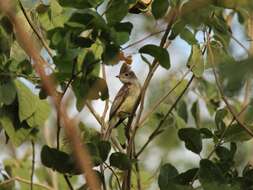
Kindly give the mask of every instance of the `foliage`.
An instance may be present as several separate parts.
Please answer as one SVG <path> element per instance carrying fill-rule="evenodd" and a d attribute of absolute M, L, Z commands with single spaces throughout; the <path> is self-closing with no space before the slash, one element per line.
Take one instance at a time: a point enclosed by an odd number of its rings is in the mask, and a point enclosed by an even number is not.
<path fill-rule="evenodd" d="M 45 68 L 49 76 L 55 79 L 57 86 L 57 94 L 68 106 L 69 98 L 66 92 L 72 91 L 75 105 L 70 108 L 80 113 L 86 106 L 90 106 L 88 114 L 93 114 L 100 125 L 100 130 L 95 130 L 82 122 L 77 127 L 80 132 L 83 143 L 90 154 L 94 168 L 104 189 L 128 189 L 120 186 L 130 180 L 131 189 L 148 189 L 157 186 L 162 190 L 172 189 L 179 190 L 201 189 L 206 190 L 248 190 L 253 189 L 253 170 L 250 162 L 245 153 L 241 153 L 240 147 L 253 137 L 249 131 L 253 131 L 251 89 L 253 45 L 252 41 L 253 5 L 252 0 L 185 0 L 74 0 L 24 1 L 16 5 L 17 15 L 24 15 L 21 8 L 23 4 L 33 26 L 33 31 L 28 23 L 26 27 L 39 48 L 44 59 L 49 55 L 49 66 Z M 1 13 L 0 20 L 0 127 L 1 136 L 12 150 L 22 149 L 24 156 L 20 157 L 14 155 L 3 160 L 4 169 L 0 171 L 0 189 L 28 189 L 28 185 L 19 180 L 18 185 L 8 180 L 18 177 L 27 179 L 30 174 L 35 175 L 38 182 L 62 189 L 68 189 L 71 185 L 78 189 L 87 189 L 87 184 L 83 184 L 78 188 L 81 171 L 72 150 L 68 147 L 71 142 L 59 135 L 62 123 L 43 87 L 43 82 L 35 72 L 33 60 L 25 54 L 21 43 L 19 46 L 11 20 Z M 141 106 L 133 115 L 136 122 L 120 124 L 116 139 L 105 141 L 102 137 L 106 123 L 105 115 L 97 114 L 98 110 L 90 104 L 91 100 L 107 104 L 113 97 L 109 96 L 110 87 L 104 75 L 104 69 L 123 63 L 132 64 L 132 56 L 141 56 L 142 62 L 138 62 L 138 68 L 148 66 L 148 76 L 141 75 L 137 77 L 143 79 L 143 101 L 138 102 Z M 172 56 L 174 46 L 168 47 L 171 43 L 177 43 L 179 39 L 191 50 L 188 54 L 184 48 L 180 51 L 190 55 L 182 68 L 193 75 L 191 79 L 181 78 L 172 57 L 181 57 L 181 55 Z M 180 148 L 186 154 L 195 155 L 194 167 L 186 156 L 182 158 L 185 163 L 165 159 L 174 150 Z M 36 160 L 36 169 L 32 171 L 29 147 L 28 142 L 36 142 L 36 154 L 40 155 L 41 164 Z M 234 23 L 241 26 L 250 44 L 250 49 L 237 40 L 237 35 L 234 31 Z M 148 33 L 152 36 L 159 33 L 152 42 L 142 40 L 132 43 L 134 37 L 133 32 L 141 34 Z M 145 26 L 137 27 L 140 23 L 137 18 L 143 18 L 145 24 L 158 24 L 166 25 L 166 30 L 156 31 Z M 149 154 L 154 150 L 162 151 L 162 163 L 150 163 Z M 150 82 L 158 67 L 168 74 Z M 158 168 L 158 175 L 146 167 L 147 163 Z M 53 127 L 49 132 L 56 133 L 50 137 L 44 134 L 49 127 Z M 245 51 L 241 57 L 236 54 L 238 47 Z M 60 141 L 60 146 L 55 146 L 56 139 Z M 133 55 L 128 52 L 130 47 L 134 50 Z M 132 173 L 129 178 L 125 177 L 126 173 Z M 234 48 L 233 41 L 240 45 Z M 34 189 L 44 189 L 39 187 L 34 184 Z M 53 175 L 57 176 L 55 185 Z M 49 48 L 43 44 L 48 43 Z M 148 109 L 142 110 L 142 106 Z M 141 47 L 136 48 L 139 43 Z M 38 34 L 42 39 L 37 38 Z M 122 130 L 126 126 L 127 130 Z"/>

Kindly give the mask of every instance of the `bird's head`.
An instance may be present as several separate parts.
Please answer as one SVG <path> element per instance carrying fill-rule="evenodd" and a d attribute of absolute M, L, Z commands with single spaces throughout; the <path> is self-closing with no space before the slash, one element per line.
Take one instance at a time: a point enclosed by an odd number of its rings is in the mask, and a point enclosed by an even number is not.
<path fill-rule="evenodd" d="M 127 83 L 138 83 L 138 79 L 135 74 L 127 64 L 123 64 L 120 71 L 120 74 L 117 76 L 115 77 L 118 77 L 122 83 L 126 84 Z"/>

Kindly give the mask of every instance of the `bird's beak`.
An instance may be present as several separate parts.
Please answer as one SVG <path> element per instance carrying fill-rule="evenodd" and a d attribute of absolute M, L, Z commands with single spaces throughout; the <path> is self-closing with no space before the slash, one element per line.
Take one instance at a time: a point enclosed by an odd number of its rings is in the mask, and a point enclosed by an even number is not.
<path fill-rule="evenodd" d="M 118 78 L 121 76 L 117 75 L 118 76 L 114 76 Z"/>

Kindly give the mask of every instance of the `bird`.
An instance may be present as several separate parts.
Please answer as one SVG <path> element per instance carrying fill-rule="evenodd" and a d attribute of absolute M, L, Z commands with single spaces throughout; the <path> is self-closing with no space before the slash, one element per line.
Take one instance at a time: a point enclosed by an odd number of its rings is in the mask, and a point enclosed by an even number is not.
<path fill-rule="evenodd" d="M 139 98 L 141 93 L 141 85 L 137 77 L 128 64 L 124 63 L 121 67 L 120 72 L 118 76 L 116 76 L 123 84 L 123 85 L 118 92 L 115 97 L 111 106 L 109 116 L 109 122 L 108 127 L 105 133 L 105 138 L 107 141 L 110 137 L 112 130 L 121 124 L 125 119 L 131 115 L 135 106 L 135 105 Z"/>

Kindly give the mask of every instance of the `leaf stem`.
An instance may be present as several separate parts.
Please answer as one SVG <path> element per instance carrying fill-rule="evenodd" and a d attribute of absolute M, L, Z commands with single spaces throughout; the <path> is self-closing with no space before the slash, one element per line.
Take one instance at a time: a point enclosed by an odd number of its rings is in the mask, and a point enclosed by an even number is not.
<path fill-rule="evenodd" d="M 33 179 L 35 167 L 35 145 L 33 140 L 31 140 L 32 148 L 32 166 L 31 170 L 32 168 L 31 172 L 31 176 L 30 179 L 31 177 L 30 190 L 33 190 Z"/>
<path fill-rule="evenodd" d="M 74 190 L 74 189 L 67 175 L 65 173 L 64 178 L 69 188 L 69 190 Z"/>

